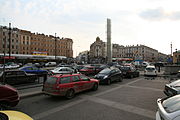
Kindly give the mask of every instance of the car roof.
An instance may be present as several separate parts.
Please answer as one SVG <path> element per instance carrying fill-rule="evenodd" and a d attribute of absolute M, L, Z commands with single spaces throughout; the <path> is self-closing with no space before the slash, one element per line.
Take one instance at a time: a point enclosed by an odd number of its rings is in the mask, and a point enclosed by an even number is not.
<path fill-rule="evenodd" d="M 79 75 L 78 76 L 82 74 L 57 74 L 50 77 L 58 77 L 56 78 L 64 77 L 75 76 Z"/>

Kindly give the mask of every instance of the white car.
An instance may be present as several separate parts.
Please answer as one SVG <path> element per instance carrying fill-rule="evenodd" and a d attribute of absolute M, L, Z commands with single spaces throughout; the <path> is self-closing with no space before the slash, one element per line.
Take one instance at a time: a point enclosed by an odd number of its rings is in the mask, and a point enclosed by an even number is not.
<path fill-rule="evenodd" d="M 180 95 L 178 95 L 174 96 L 169 98 L 169 97 L 163 99 L 159 99 L 157 100 L 158 110 L 156 114 L 156 120 L 180 120 Z"/>
<path fill-rule="evenodd" d="M 71 74 L 75 72 L 74 70 L 68 67 L 60 67 L 56 68 L 54 70 L 50 70 L 51 73 L 54 74 Z"/>
<path fill-rule="evenodd" d="M 3 65 L 0 65 L 0 69 L 3 69 L 5 65 L 5 69 L 11 69 L 11 67 L 10 66 L 5 64 L 6 65 L 1 64 Z"/>
<path fill-rule="evenodd" d="M 147 76 L 157 76 L 157 71 L 155 67 L 156 66 L 147 66 L 144 71 L 144 75 Z"/>
<path fill-rule="evenodd" d="M 18 68 L 21 66 L 17 64 L 12 64 L 8 66 L 13 69 Z"/>
<path fill-rule="evenodd" d="M 49 62 L 44 65 L 47 67 L 52 67 L 57 65 L 56 62 Z"/>

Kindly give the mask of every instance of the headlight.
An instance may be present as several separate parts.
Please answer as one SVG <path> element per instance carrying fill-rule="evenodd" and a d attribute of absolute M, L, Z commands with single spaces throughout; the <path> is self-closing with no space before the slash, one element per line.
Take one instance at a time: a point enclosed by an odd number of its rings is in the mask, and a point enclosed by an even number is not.
<path fill-rule="evenodd" d="M 103 79 L 109 78 L 107 77 L 109 76 L 104 76 L 104 78 Z"/>

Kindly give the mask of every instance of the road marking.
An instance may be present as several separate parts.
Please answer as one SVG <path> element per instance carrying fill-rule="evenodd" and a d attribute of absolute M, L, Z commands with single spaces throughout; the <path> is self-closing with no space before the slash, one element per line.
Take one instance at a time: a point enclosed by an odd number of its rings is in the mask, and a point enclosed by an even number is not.
<path fill-rule="evenodd" d="M 96 103 L 102 104 L 113 108 L 121 110 L 132 113 L 140 115 L 146 117 L 153 119 L 155 119 L 155 112 L 153 111 L 144 109 L 137 107 L 125 104 L 123 104 L 116 102 L 112 101 L 99 98 L 87 95 L 82 95 L 81 97 L 88 100 L 92 101 Z"/>
<path fill-rule="evenodd" d="M 139 81 L 143 79 L 141 78 L 136 80 L 135 80 L 131 82 L 126 83 L 126 84 L 121 85 L 117 85 L 117 87 L 104 91 L 93 95 L 91 96 L 98 96 L 103 95 L 107 93 L 111 92 L 123 87 L 131 84 Z"/>
<path fill-rule="evenodd" d="M 31 117 L 34 118 L 32 119 L 38 120 L 46 117 L 50 115 L 51 114 L 56 113 L 56 112 L 64 110 L 75 105 L 85 101 L 85 99 L 81 99 L 83 100 L 79 100 L 74 102 L 74 101 L 67 104 L 66 105 L 57 107 L 44 112 L 37 114 Z"/>
<path fill-rule="evenodd" d="M 126 85 L 128 87 L 140 89 L 143 89 L 155 91 L 162 92 L 163 90 L 155 88 L 145 87 L 138 86 Z"/>
<path fill-rule="evenodd" d="M 130 84 L 137 82 L 143 79 L 144 78 L 140 78 L 140 79 L 135 80 L 131 82 L 127 83 L 123 85 L 118 85 L 117 87 L 107 90 L 103 92 L 92 95 L 82 95 L 79 97 L 83 99 L 80 100 L 71 102 L 63 106 L 60 106 L 41 113 L 37 114 L 31 117 L 34 118 L 36 120 L 38 120 L 46 117 L 54 113 L 61 111 L 78 104 L 88 100 L 92 101 L 96 103 L 102 104 L 110 107 L 125 111 L 132 113 L 133 113 L 150 118 L 155 119 L 155 112 L 148 110 L 144 109 L 129 105 L 123 104 L 116 102 L 108 100 L 107 100 L 100 98 L 96 97 L 110 92 L 111 92 L 123 87 L 128 87 L 130 86 L 131 88 Z M 138 88 L 143 88 L 144 90 L 144 87 L 135 87 Z M 134 87 L 133 85 L 132 87 Z"/>

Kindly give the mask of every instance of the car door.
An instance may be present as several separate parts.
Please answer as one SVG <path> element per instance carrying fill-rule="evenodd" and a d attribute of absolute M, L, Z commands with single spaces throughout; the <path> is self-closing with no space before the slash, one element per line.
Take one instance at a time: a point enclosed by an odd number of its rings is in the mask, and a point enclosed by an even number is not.
<path fill-rule="evenodd" d="M 121 75 L 121 73 L 119 69 L 115 69 L 115 73 L 114 76 L 116 81 L 118 81 L 120 79 Z"/>
<path fill-rule="evenodd" d="M 24 71 L 16 71 L 16 75 L 18 83 L 22 83 L 29 82 L 27 77 Z"/>
<path fill-rule="evenodd" d="M 91 88 L 92 88 L 93 84 L 93 82 L 91 82 L 89 78 L 87 76 L 81 75 L 80 76 L 82 88 L 82 90 L 87 90 Z"/>
<path fill-rule="evenodd" d="M 20 81 L 17 80 L 16 72 L 14 71 L 6 71 L 5 74 L 5 83 L 12 84 L 16 84 Z"/>
<path fill-rule="evenodd" d="M 60 78 L 58 85 L 61 92 L 63 92 L 65 95 L 68 89 L 69 91 L 69 89 L 74 87 L 74 83 L 72 82 L 71 81 L 71 76 L 68 76 Z"/>
<path fill-rule="evenodd" d="M 72 76 L 72 81 L 74 90 L 77 92 L 79 92 L 83 90 L 83 84 L 79 76 L 77 74 L 76 76 Z"/>

